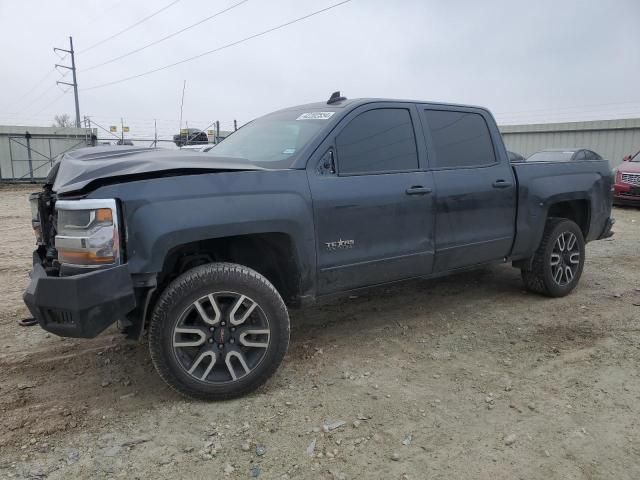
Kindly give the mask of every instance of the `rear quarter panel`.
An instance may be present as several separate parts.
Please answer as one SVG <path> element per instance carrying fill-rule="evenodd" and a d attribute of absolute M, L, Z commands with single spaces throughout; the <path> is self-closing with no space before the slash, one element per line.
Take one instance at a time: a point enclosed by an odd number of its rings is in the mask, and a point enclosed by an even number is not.
<path fill-rule="evenodd" d="M 598 238 L 605 226 L 606 221 L 610 217 L 612 200 L 611 189 L 613 181 L 608 161 L 574 161 L 570 162 L 530 162 L 516 163 L 512 165 L 518 182 L 517 232 L 512 255 L 513 260 L 531 256 L 541 241 L 549 208 L 555 203 L 572 200 L 586 200 L 589 205 L 589 228 L 586 241 L 590 241 Z"/>

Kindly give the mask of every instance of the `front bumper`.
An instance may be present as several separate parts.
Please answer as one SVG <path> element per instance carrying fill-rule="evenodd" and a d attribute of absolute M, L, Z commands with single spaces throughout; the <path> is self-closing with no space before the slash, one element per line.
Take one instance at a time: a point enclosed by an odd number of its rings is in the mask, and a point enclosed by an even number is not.
<path fill-rule="evenodd" d="M 640 206 L 640 196 L 630 195 L 623 195 L 625 194 L 617 195 L 614 194 L 613 201 L 614 204 L 617 205 Z"/>
<path fill-rule="evenodd" d="M 119 319 L 121 319 L 136 306 L 133 284 L 126 264 L 110 268 L 67 277 L 58 277 L 48 276 L 34 254 L 34 264 L 30 283 L 23 296 L 24 301 L 33 316 L 43 329 L 62 337 L 93 338 Z"/>
<path fill-rule="evenodd" d="M 623 205 L 631 205 L 640 206 L 640 186 L 633 185 L 621 183 L 617 183 L 614 185 L 613 196 L 613 200 L 614 204 Z"/>

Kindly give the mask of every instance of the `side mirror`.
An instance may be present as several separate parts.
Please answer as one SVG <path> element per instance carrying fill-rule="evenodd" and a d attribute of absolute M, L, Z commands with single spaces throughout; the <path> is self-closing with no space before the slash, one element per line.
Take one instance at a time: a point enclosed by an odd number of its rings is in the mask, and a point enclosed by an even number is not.
<path fill-rule="evenodd" d="M 333 149 L 329 149 L 323 156 L 320 161 L 318 167 L 318 173 L 321 175 L 334 175 L 336 172 L 335 164 L 334 155 Z"/>
<path fill-rule="evenodd" d="M 632 155 L 626 155 L 623 159 L 624 162 L 629 161 L 630 161 L 632 157 L 630 156 Z"/>

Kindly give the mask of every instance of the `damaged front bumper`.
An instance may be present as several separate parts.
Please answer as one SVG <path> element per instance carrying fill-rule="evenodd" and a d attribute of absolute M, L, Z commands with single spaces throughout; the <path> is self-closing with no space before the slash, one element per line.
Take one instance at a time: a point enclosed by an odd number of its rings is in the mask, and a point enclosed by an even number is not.
<path fill-rule="evenodd" d="M 66 277 L 48 276 L 45 270 L 40 263 L 38 255 L 34 252 L 34 264 L 30 283 L 23 296 L 24 301 L 33 316 L 43 329 L 62 337 L 93 338 L 135 308 L 136 304 L 132 280 L 126 264 L 114 267 Z"/>

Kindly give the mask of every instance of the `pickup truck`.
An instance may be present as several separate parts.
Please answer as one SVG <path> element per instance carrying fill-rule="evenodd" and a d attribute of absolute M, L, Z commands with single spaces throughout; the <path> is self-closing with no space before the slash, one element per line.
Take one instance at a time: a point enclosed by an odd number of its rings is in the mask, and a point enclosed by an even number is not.
<path fill-rule="evenodd" d="M 206 153 L 143 148 L 92 147 L 65 153 L 54 165 L 41 192 L 31 194 L 32 221 L 37 240 L 30 282 L 23 299 L 43 329 L 61 336 L 93 338 L 115 322 L 132 339 L 148 338 L 151 358 L 160 376 L 179 393 L 201 399 L 224 399 L 246 394 L 264 383 L 281 364 L 289 344 L 289 307 L 298 307 L 358 289 L 410 279 L 436 277 L 506 261 L 521 270 L 525 288 L 552 297 L 566 296 L 578 283 L 585 261 L 585 243 L 611 235 L 612 175 L 606 160 L 511 163 L 492 114 L 485 108 L 415 101 L 345 98 L 335 93 L 328 101 L 284 109 L 253 120 Z"/>

